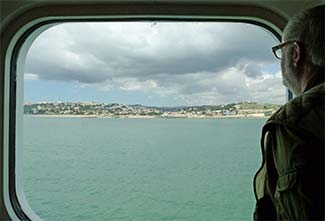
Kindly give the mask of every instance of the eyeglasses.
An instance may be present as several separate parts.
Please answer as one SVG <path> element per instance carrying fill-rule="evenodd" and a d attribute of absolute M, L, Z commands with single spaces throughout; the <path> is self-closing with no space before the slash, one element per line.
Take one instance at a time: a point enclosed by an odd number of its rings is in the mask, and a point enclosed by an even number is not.
<path fill-rule="evenodd" d="M 295 40 L 290 40 L 292 41 L 287 41 L 273 47 L 272 46 L 272 50 L 276 58 L 281 59 L 282 55 L 282 51 L 281 49 L 285 46 L 292 43 L 299 42 Z"/>

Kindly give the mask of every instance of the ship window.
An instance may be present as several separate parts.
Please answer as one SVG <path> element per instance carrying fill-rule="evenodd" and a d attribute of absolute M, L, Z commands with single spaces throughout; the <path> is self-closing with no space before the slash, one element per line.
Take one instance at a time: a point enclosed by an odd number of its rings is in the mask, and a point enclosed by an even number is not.
<path fill-rule="evenodd" d="M 272 55 L 271 47 L 279 42 L 269 32 L 260 26 L 243 23 L 217 22 L 173 22 L 161 21 L 129 22 L 100 22 L 64 23 L 49 28 L 35 39 L 26 56 L 23 79 L 17 83 L 23 90 L 23 98 L 16 103 L 21 106 L 22 130 L 22 181 L 25 197 L 33 211 L 43 220 L 246 220 L 251 219 L 254 200 L 252 189 L 252 178 L 261 162 L 259 143 L 260 130 L 265 120 L 285 102 L 285 89 L 282 85 L 279 63 Z"/>

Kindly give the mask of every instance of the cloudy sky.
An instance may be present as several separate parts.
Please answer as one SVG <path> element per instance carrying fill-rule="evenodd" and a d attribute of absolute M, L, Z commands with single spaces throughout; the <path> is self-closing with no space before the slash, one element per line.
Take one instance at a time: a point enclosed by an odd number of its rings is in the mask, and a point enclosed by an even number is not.
<path fill-rule="evenodd" d="M 159 106 L 199 105 L 208 104 L 213 105 L 244 101 L 254 101 L 266 103 L 283 103 L 285 99 L 285 89 L 282 84 L 279 60 L 275 59 L 271 51 L 271 47 L 278 43 L 272 35 L 265 30 L 257 26 L 239 23 L 165 22 L 115 22 L 103 23 L 68 23 L 55 26 L 42 33 L 32 45 L 27 55 L 25 66 L 25 102 L 58 101 L 92 101 L 110 103 L 140 104 Z"/>

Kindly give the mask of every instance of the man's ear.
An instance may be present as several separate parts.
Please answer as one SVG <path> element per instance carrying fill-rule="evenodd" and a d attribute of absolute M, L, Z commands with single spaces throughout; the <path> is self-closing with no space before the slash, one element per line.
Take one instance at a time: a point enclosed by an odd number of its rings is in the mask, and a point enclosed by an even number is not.
<path fill-rule="evenodd" d="M 296 42 L 294 42 L 293 47 L 292 54 L 293 64 L 296 68 L 297 67 L 302 58 L 301 55 L 302 57 L 302 50 L 300 45 Z"/>

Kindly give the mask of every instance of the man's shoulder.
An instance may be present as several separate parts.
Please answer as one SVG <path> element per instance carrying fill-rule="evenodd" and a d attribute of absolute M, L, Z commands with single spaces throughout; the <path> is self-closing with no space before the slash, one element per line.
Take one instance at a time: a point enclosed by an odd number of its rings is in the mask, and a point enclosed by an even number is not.
<path fill-rule="evenodd" d="M 267 121 L 267 123 L 272 123 L 291 124 L 296 124 L 307 115 L 311 113 L 315 108 L 318 111 L 324 110 L 325 92 L 325 82 L 319 85 L 296 97 L 284 105 L 270 117 Z"/>
<path fill-rule="evenodd" d="M 305 135 L 309 134 L 314 137 L 316 137 L 320 140 L 324 141 L 324 117 L 325 107 L 324 103 L 325 99 L 325 84 L 323 83 L 296 97 L 286 104 L 284 105 L 268 119 L 262 131 L 269 131 L 270 128 L 276 126 L 283 126 L 292 131 L 297 131 L 304 132 Z"/>

